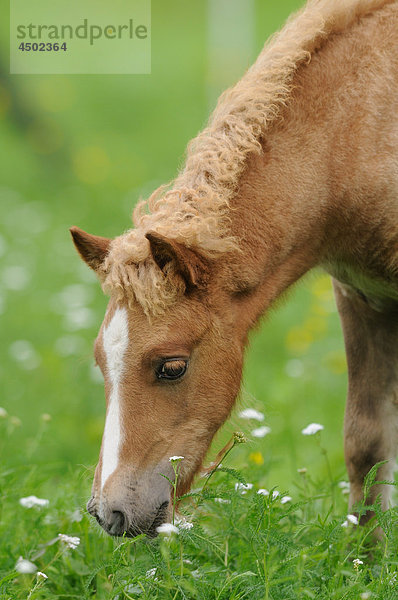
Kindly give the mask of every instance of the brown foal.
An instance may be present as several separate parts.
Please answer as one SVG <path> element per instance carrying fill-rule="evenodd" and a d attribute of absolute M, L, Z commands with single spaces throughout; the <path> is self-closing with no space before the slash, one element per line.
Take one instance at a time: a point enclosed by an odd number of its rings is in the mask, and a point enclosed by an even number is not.
<path fill-rule="evenodd" d="M 139 209 L 135 214 L 136 228 L 113 240 L 92 236 L 74 227 L 70 232 L 83 259 L 96 271 L 111 299 L 95 345 L 95 357 L 104 374 L 107 403 L 106 424 L 89 509 L 109 534 L 155 534 L 156 526 L 169 518 L 171 486 L 161 474 L 173 477 L 170 455 L 183 455 L 178 493 L 188 490 L 214 435 L 230 413 L 240 386 L 243 356 L 249 330 L 280 295 L 310 269 L 319 265 L 332 275 L 345 338 L 349 372 L 349 388 L 345 422 L 345 456 L 351 487 L 350 506 L 361 500 L 364 476 L 377 461 L 388 460 L 379 470 L 378 479 L 391 479 L 398 438 L 398 3 L 390 0 L 311 0 L 264 49 L 244 78 L 222 96 L 207 128 L 189 145 L 186 165 L 170 189 L 157 191 L 148 201 L 149 213 Z M 383 509 L 389 505 L 388 485 L 372 488 L 369 503 L 381 492 Z"/>

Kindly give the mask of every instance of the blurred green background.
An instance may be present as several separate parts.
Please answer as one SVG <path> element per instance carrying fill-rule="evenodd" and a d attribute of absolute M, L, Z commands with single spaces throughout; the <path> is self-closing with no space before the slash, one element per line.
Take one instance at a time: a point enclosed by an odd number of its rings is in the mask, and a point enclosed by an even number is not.
<path fill-rule="evenodd" d="M 267 39 L 301 3 L 296 0 L 247 1 L 234 13 L 232 2 L 152 0 L 152 75 L 140 76 L 8 76 L 7 18 L 2 22 L 0 104 L 1 151 L 0 228 L 0 405 L 14 418 L 9 422 L 10 436 L 0 441 L 1 460 L 4 468 L 21 468 L 31 463 L 45 466 L 48 474 L 72 473 L 78 465 L 93 466 L 97 460 L 104 422 L 105 406 L 101 379 L 92 362 L 92 344 L 108 303 L 91 272 L 81 263 L 71 243 L 68 228 L 75 224 L 95 234 L 111 237 L 130 227 L 132 208 L 139 197 L 145 197 L 160 184 L 172 179 L 183 162 L 186 143 L 203 127 L 221 89 L 235 82 L 253 61 Z M 250 337 L 240 406 L 262 410 L 272 433 L 239 448 L 233 458 L 237 467 L 250 463 L 262 485 L 289 487 L 298 467 L 306 467 L 321 476 L 324 468 L 321 455 L 314 452 L 314 444 L 300 433 L 310 421 L 325 425 L 324 442 L 329 451 L 335 477 L 344 475 L 342 429 L 346 381 L 346 370 L 341 332 L 328 277 L 317 272 L 308 276 Z M 249 433 L 257 424 L 241 420 L 235 413 L 213 445 L 215 452 L 234 429 Z"/>

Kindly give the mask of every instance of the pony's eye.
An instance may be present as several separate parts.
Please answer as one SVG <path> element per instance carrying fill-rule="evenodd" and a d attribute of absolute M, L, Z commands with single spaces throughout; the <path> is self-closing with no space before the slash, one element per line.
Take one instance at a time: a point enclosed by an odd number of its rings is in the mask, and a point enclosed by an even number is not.
<path fill-rule="evenodd" d="M 181 378 L 185 374 L 188 364 L 188 360 L 184 359 L 177 358 L 173 358 L 165 361 L 160 364 L 156 371 L 157 378 L 160 379 L 175 380 Z"/>

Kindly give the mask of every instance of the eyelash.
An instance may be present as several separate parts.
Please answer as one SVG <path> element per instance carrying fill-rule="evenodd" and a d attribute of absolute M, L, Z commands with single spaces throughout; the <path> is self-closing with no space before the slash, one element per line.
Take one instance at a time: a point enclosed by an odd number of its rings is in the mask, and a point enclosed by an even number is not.
<path fill-rule="evenodd" d="M 188 360 L 183 358 L 178 357 L 174 357 L 162 361 L 155 370 L 156 376 L 158 379 L 163 380 L 174 381 L 182 378 L 185 374 L 187 370 L 188 364 Z M 171 370 L 176 372 L 167 373 L 167 364 Z"/>

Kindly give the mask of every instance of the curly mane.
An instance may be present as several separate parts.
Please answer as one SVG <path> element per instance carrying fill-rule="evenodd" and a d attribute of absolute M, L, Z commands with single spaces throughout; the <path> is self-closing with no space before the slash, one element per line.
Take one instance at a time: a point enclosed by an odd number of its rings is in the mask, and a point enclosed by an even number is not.
<path fill-rule="evenodd" d="M 147 201 L 139 204 L 133 214 L 134 228 L 113 240 L 103 268 L 103 289 L 118 299 L 126 298 L 129 303 L 138 301 L 147 315 L 161 314 L 184 290 L 184 286 L 171 269 L 164 275 L 151 259 L 149 243 L 145 236 L 148 231 L 155 231 L 195 249 L 206 257 L 216 257 L 237 247 L 237 242 L 229 233 L 229 204 L 235 193 L 249 153 L 261 153 L 261 140 L 289 100 L 296 71 L 304 63 L 309 62 L 313 53 L 322 46 L 331 35 L 344 31 L 361 17 L 394 1 L 385 0 L 309 0 L 302 10 L 289 19 L 283 29 L 267 43 L 254 64 L 236 85 L 222 94 L 206 128 L 189 144 L 185 166 L 168 191 L 164 186 L 155 191 Z"/>

